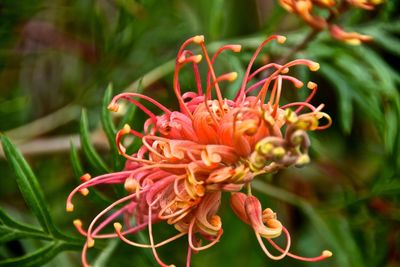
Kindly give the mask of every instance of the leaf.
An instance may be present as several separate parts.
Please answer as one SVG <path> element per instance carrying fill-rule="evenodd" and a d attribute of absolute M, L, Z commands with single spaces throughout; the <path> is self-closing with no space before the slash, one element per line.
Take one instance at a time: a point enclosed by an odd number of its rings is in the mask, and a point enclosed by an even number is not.
<path fill-rule="evenodd" d="M 384 142 L 386 151 L 390 152 L 391 154 L 396 149 L 395 144 L 399 127 L 399 118 L 397 117 L 398 111 L 399 110 L 395 110 L 396 106 L 395 107 L 389 106 L 387 110 L 385 112 L 385 127 Z"/>
<path fill-rule="evenodd" d="M 19 188 L 27 204 L 37 218 L 44 231 L 53 235 L 54 236 L 58 236 L 60 235 L 54 224 L 52 220 L 42 191 L 37 179 L 27 163 L 21 154 L 17 149 L 6 136 L 2 136 L 1 138 L 4 152 L 7 159 L 10 163 L 13 169 L 16 174 L 16 180 Z"/>
<path fill-rule="evenodd" d="M 340 117 L 339 123 L 343 130 L 347 134 L 351 132 L 353 116 L 352 95 L 352 89 L 346 81 L 341 74 L 327 64 L 321 68 L 321 72 L 331 83 L 336 89 L 338 96 L 339 113 Z"/>
<path fill-rule="evenodd" d="M 76 147 L 72 141 L 70 143 L 70 158 L 72 166 L 73 171 L 75 176 L 78 177 L 82 176 L 84 173 L 80 160 L 78 152 Z"/>
<path fill-rule="evenodd" d="M 397 94 L 395 83 L 396 83 L 392 73 L 394 72 L 391 67 L 375 52 L 370 49 L 361 46 L 353 51 L 358 54 L 359 58 L 363 59 L 372 69 L 372 73 L 377 77 L 372 78 L 379 81 L 376 82 L 381 85 L 374 89 L 381 91 L 387 95 L 390 96 Z"/>
<path fill-rule="evenodd" d="M 104 162 L 94 148 L 90 140 L 90 135 L 89 131 L 87 114 L 85 109 L 83 109 L 82 112 L 80 124 L 80 134 L 82 150 L 87 158 L 90 164 L 95 168 L 98 173 L 102 173 L 109 172 L 107 165 Z"/>
<path fill-rule="evenodd" d="M 1 223 L 10 227 L 24 231 L 34 232 L 38 233 L 42 233 L 44 232 L 39 229 L 29 226 L 16 221 L 13 219 L 0 207 L 0 221 Z"/>
<path fill-rule="evenodd" d="M 113 159 L 113 164 L 114 170 L 118 170 L 122 169 L 122 162 L 119 155 L 115 142 L 115 138 L 117 131 L 113 123 L 111 113 L 107 108 L 109 103 L 111 102 L 113 89 L 111 84 L 109 84 L 105 92 L 103 99 L 101 117 L 102 127 L 105 133 L 110 147 L 113 155 L 112 157 Z"/>
<path fill-rule="evenodd" d="M 400 179 L 398 177 L 394 178 L 381 180 L 374 185 L 371 191 L 372 195 L 372 196 L 389 195 L 398 196 L 400 192 Z"/>
<path fill-rule="evenodd" d="M 5 267 L 23 267 L 38 266 L 42 266 L 48 262 L 56 256 L 59 252 L 63 251 L 65 247 L 63 242 L 52 242 L 47 245 L 30 254 L 15 258 L 7 259 L 3 261 L 0 261 L 0 266 Z"/>
<path fill-rule="evenodd" d="M 102 250 L 102 251 L 99 255 L 95 261 L 93 265 L 95 267 L 99 267 L 108 266 L 108 263 L 110 259 L 118 245 L 119 244 L 119 240 L 117 239 L 113 239 L 115 240 L 110 241 L 106 247 L 106 248 Z"/>
<path fill-rule="evenodd" d="M 399 39 L 392 36 L 388 33 L 379 28 L 373 28 L 365 30 L 367 31 L 365 32 L 374 37 L 373 41 L 389 52 L 395 55 L 400 56 L 400 41 Z"/>
<path fill-rule="evenodd" d="M 31 238 L 43 240 L 52 240 L 52 237 L 42 232 L 21 231 L 16 229 L 14 229 L 4 225 L 0 225 L 0 244 L 5 243 L 9 241 L 14 240 L 26 238 Z"/>
<path fill-rule="evenodd" d="M 85 173 L 82 167 L 79 157 L 78 152 L 74 144 L 71 141 L 70 157 L 73 170 L 74 174 L 76 177 L 80 177 Z M 97 203 L 101 203 L 109 205 L 112 201 L 102 193 L 98 191 L 95 189 L 93 189 L 91 194 L 88 197 L 92 199 L 93 201 Z"/>

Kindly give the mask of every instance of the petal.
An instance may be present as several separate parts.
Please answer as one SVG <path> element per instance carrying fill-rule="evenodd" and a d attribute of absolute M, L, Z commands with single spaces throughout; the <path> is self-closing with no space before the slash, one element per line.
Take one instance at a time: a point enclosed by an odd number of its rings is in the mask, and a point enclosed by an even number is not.
<path fill-rule="evenodd" d="M 269 225 L 269 227 L 265 225 L 264 224 L 262 218 L 262 210 L 260 201 L 255 197 L 253 196 L 249 196 L 246 200 L 244 206 L 245 204 L 245 210 L 250 222 L 253 229 L 263 237 L 266 238 L 274 238 L 280 235 L 282 231 L 282 226 L 279 222 L 279 224 L 274 221 L 273 224 Z M 274 228 L 270 227 L 273 226 Z"/>

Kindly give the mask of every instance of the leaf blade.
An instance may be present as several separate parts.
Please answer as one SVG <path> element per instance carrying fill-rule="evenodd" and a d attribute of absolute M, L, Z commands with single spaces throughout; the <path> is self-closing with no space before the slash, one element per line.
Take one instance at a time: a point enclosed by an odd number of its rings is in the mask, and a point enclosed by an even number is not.
<path fill-rule="evenodd" d="M 104 162 L 94 148 L 91 142 L 90 141 L 90 137 L 88 123 L 87 113 L 85 109 L 82 110 L 80 125 L 80 135 L 82 150 L 90 163 L 96 170 L 96 171 L 100 173 L 104 173 L 109 172 L 107 165 Z"/>
<path fill-rule="evenodd" d="M 52 220 L 42 191 L 39 183 L 36 177 L 30 167 L 16 147 L 12 143 L 7 136 L 1 136 L 1 139 L 4 152 L 7 159 L 10 163 L 13 169 L 16 174 L 16 179 L 18 186 L 25 201 L 34 214 L 37 218 L 44 231 L 58 237 L 59 233 L 54 224 Z"/>

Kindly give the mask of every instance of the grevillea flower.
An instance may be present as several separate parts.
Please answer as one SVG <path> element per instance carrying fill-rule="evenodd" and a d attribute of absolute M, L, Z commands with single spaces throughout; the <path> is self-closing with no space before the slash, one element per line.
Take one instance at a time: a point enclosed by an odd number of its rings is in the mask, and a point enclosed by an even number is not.
<path fill-rule="evenodd" d="M 341 13 L 349 6 L 369 10 L 373 10 L 375 6 L 381 4 L 384 0 L 350 0 L 342 1 L 342 3 L 338 3 L 334 0 L 280 0 L 280 5 L 288 11 L 297 15 L 309 25 L 315 29 L 320 31 L 328 28 L 331 36 L 336 39 L 352 45 L 358 45 L 364 42 L 371 41 L 373 37 L 353 32 L 346 32 L 339 26 L 331 22 L 331 18 Z M 329 18 L 325 18 L 315 14 L 313 10 L 315 7 L 327 10 L 330 14 Z"/>
<path fill-rule="evenodd" d="M 238 78 L 236 72 L 217 74 L 213 66 L 220 53 L 226 50 L 240 52 L 241 45 L 224 45 L 211 58 L 206 49 L 203 36 L 194 36 L 182 44 L 177 56 L 174 77 L 174 89 L 179 105 L 179 111 L 172 111 L 155 100 L 144 95 L 135 93 L 123 93 L 115 96 L 109 105 L 109 110 L 118 111 L 120 100 L 130 101 L 149 116 L 140 132 L 126 125 L 116 134 L 116 142 L 119 152 L 127 159 L 124 170 L 91 178 L 89 174 L 82 176 L 83 183 L 73 190 L 67 200 L 67 211 L 73 211 L 72 197 L 78 192 L 87 195 L 92 187 L 107 184 L 123 184 L 127 195 L 116 201 L 99 213 L 85 230 L 81 220 L 74 221 L 77 230 L 87 238 L 82 254 L 82 265 L 88 266 L 86 258 L 87 248 L 94 246 L 95 239 L 118 238 L 130 245 L 151 249 L 157 262 L 162 266 L 174 266 L 165 264 L 157 255 L 157 248 L 185 235 L 188 241 L 187 266 L 190 266 L 191 253 L 207 249 L 220 241 L 223 231 L 221 218 L 218 214 L 222 193 L 227 192 L 231 195 L 231 207 L 241 220 L 252 227 L 263 250 L 271 259 L 280 259 L 286 256 L 308 261 L 317 261 L 332 256 L 327 250 L 316 258 L 303 258 L 290 253 L 290 235 L 271 209 L 262 210 L 259 200 L 251 194 L 251 183 L 257 175 L 274 172 L 293 165 L 300 166 L 309 162 L 308 151 L 310 144 L 307 132 L 328 128 L 332 119 L 322 111 L 323 104 L 316 107 L 310 103 L 317 89 L 315 82 L 307 82 L 310 93 L 305 101 L 280 105 L 280 97 L 287 86 L 303 87 L 303 82 L 287 74 L 291 68 L 298 65 L 305 65 L 312 71 L 318 70 L 320 64 L 306 59 L 297 59 L 283 65 L 270 63 L 253 70 L 253 64 L 263 47 L 273 39 L 282 44 L 286 38 L 276 35 L 268 38 L 260 45 L 251 59 L 234 99 L 224 99 L 220 85 Z M 197 90 L 182 93 L 179 81 L 179 73 L 186 64 L 193 69 Z M 165 222 L 175 227 L 177 234 L 169 239 L 157 243 L 153 236 L 153 225 L 159 222 Z M 128 154 L 122 140 L 128 134 L 141 139 L 142 145 L 134 155 Z M 129 236 L 147 229 L 149 236 L 149 244 L 143 244 L 132 241 Z M 207 77 L 201 81 L 198 65 L 204 56 L 208 70 Z M 279 247 L 272 239 L 280 236 L 283 231 L 288 240 L 285 248 Z M 281 254 L 277 256 L 272 255 L 263 242 L 266 238 Z M 157 115 L 138 100 L 146 101 L 159 109 L 161 114 Z M 199 45 L 203 55 L 196 54 L 186 48 L 190 45 Z M 104 229 L 112 223 L 115 232 L 104 233 Z M 322 119 L 326 125 L 320 125 Z"/>

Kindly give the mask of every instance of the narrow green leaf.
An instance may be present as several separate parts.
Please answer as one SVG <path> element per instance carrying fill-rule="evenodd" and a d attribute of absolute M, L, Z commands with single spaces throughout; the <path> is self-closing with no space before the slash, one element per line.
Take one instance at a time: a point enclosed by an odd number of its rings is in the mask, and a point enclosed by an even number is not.
<path fill-rule="evenodd" d="M 0 207 L 0 222 L 5 225 L 10 227 L 24 231 L 40 233 L 44 233 L 41 230 L 25 224 L 18 222 L 13 219 Z"/>
<path fill-rule="evenodd" d="M 354 50 L 358 54 L 359 58 L 362 58 L 372 69 L 372 73 L 376 76 L 373 78 L 377 80 L 380 86 L 375 90 L 380 90 L 387 95 L 390 96 L 397 93 L 395 84 L 395 80 L 392 74 L 393 72 L 392 68 L 375 52 L 371 49 L 361 46 Z"/>
<path fill-rule="evenodd" d="M 38 232 L 22 231 L 15 229 L 9 227 L 4 225 L 0 225 L 0 244 L 3 243 L 13 240 L 28 238 L 38 239 L 43 240 L 51 240 L 54 238 L 42 232 Z"/>
<path fill-rule="evenodd" d="M 376 182 L 372 189 L 372 193 L 371 198 L 372 196 L 387 195 L 399 195 L 400 193 L 400 180 L 397 176 L 396 178 L 386 179 L 379 181 L 381 182 Z"/>
<path fill-rule="evenodd" d="M 22 155 L 6 136 L 2 136 L 1 138 L 4 152 L 7 159 L 10 163 L 13 169 L 16 174 L 16 180 L 20 190 L 27 204 L 37 218 L 44 231 L 51 234 L 54 236 L 60 235 L 56 228 L 52 220 L 42 191 L 39 183 L 37 179 L 29 166 L 25 160 Z"/>
<path fill-rule="evenodd" d="M 82 150 L 87 158 L 90 164 L 95 168 L 98 173 L 102 173 L 109 172 L 107 165 L 104 162 L 94 148 L 90 140 L 90 135 L 89 131 L 87 114 L 85 109 L 83 109 L 82 112 L 80 124 L 80 134 L 81 144 Z"/>
<path fill-rule="evenodd" d="M 395 55 L 400 56 L 400 40 L 397 38 L 392 36 L 388 33 L 382 30 L 383 29 L 375 28 L 375 27 L 372 29 L 367 29 L 366 33 L 374 37 L 374 42 L 376 43 L 385 49 L 389 52 Z"/>
<path fill-rule="evenodd" d="M 70 145 L 70 158 L 72 166 L 73 171 L 75 176 L 78 177 L 82 176 L 84 173 L 80 160 L 77 148 L 76 147 L 71 140 Z"/>
<path fill-rule="evenodd" d="M 324 64 L 320 71 L 336 89 L 338 96 L 339 102 L 338 100 L 340 120 L 339 121 L 342 128 L 345 133 L 350 133 L 352 126 L 353 113 L 352 98 L 352 89 L 350 86 L 342 76 L 341 74 L 327 64 Z"/>
<path fill-rule="evenodd" d="M 79 157 L 78 151 L 75 146 L 71 141 L 70 157 L 73 170 L 74 174 L 76 177 L 80 177 L 85 173 L 82 167 Z M 111 202 L 111 200 L 103 194 L 95 189 L 93 189 L 91 194 L 88 197 L 97 203 L 101 203 L 109 205 Z"/>
<path fill-rule="evenodd" d="M 5 261 L 0 261 L 0 266 L 5 267 L 25 267 L 38 266 L 42 266 L 47 263 L 52 259 L 59 253 L 64 250 L 64 243 L 60 242 L 52 242 L 47 245 L 30 254 L 25 255 L 20 257 L 13 258 L 4 260 Z"/>
<path fill-rule="evenodd" d="M 390 153 L 394 152 L 396 139 L 399 128 L 399 119 L 397 116 L 397 112 L 394 108 L 396 107 L 389 106 L 385 112 L 385 125 L 384 142 L 386 151 Z"/>
<path fill-rule="evenodd" d="M 115 127 L 112 118 L 111 113 L 107 108 L 109 103 L 111 102 L 113 89 L 111 84 L 109 84 L 104 95 L 103 99 L 101 116 L 101 120 L 103 129 L 106 134 L 109 145 L 112 152 L 113 164 L 114 170 L 120 170 L 122 167 L 122 162 L 119 155 L 115 142 L 115 138 L 117 131 Z"/>
<path fill-rule="evenodd" d="M 102 251 L 99 255 L 95 261 L 93 265 L 95 267 L 99 267 L 108 266 L 108 263 L 112 256 L 114 252 L 118 245 L 119 241 L 118 239 L 113 239 L 115 240 L 110 241 L 106 247 L 106 248 L 102 250 Z"/>

